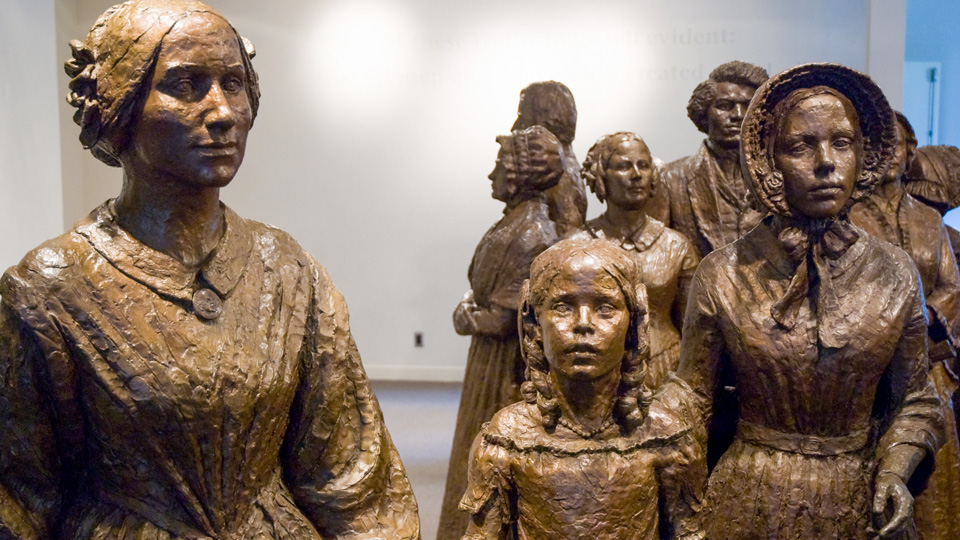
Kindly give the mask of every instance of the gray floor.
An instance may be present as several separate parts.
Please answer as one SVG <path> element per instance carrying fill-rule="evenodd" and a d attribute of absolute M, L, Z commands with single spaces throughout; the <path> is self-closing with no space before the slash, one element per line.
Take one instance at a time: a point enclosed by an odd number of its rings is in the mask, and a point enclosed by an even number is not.
<path fill-rule="evenodd" d="M 386 423 L 404 464 L 418 501 L 420 510 L 422 536 L 424 540 L 433 540 L 436 535 L 449 455 L 460 397 L 461 383 L 442 383 L 371 381 L 383 411 Z"/>

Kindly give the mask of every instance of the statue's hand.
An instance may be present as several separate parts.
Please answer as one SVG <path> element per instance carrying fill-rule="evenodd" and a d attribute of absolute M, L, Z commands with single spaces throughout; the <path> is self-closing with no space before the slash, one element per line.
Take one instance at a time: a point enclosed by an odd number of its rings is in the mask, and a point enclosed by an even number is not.
<path fill-rule="evenodd" d="M 878 526 L 882 526 L 878 533 L 879 537 L 885 539 L 893 537 L 901 531 L 913 514 L 914 500 L 903 480 L 896 474 L 889 472 L 882 472 L 877 476 L 875 494 L 873 506 L 874 521 Z M 892 517 L 884 523 L 885 519 L 885 513 L 888 503 L 892 505 L 893 511 Z"/>
<path fill-rule="evenodd" d="M 455 331 L 460 335 L 473 335 L 477 333 L 477 324 L 474 316 L 479 308 L 474 301 L 473 290 L 468 290 L 455 309 L 453 316 L 453 320 Z"/>

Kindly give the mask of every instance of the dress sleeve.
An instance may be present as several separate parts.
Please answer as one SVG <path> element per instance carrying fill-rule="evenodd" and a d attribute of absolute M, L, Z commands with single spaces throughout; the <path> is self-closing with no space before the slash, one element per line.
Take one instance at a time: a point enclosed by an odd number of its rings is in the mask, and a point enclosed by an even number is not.
<path fill-rule="evenodd" d="M 72 363 L 55 318 L 47 312 L 47 304 L 57 304 L 56 294 L 38 294 L 22 275 L 34 275 L 33 271 L 18 267 L 5 274 L 0 285 L 4 297 L 0 303 L 0 539 L 42 539 L 53 538 L 61 516 L 63 494 L 76 486 L 76 463 L 83 451 L 83 422 L 75 405 Z"/>
<path fill-rule="evenodd" d="M 530 267 L 534 259 L 558 239 L 553 224 L 533 220 L 524 224 L 524 228 L 519 232 L 518 237 L 514 239 L 500 268 L 496 270 L 500 275 L 488 297 L 489 303 L 510 311 L 515 314 L 518 308 L 520 293 L 523 283 L 529 276 Z"/>
<path fill-rule="evenodd" d="M 670 445 L 658 448 L 659 456 L 657 473 L 661 530 L 661 536 L 679 540 L 700 540 L 705 538 L 700 517 L 707 474 L 706 465 L 700 449 L 691 432 L 688 431 L 675 439 Z"/>
<path fill-rule="evenodd" d="M 680 250 L 681 258 L 680 270 L 678 278 L 677 291 L 672 309 L 672 317 L 676 326 L 682 329 L 683 322 L 691 285 L 694 274 L 700 261 L 700 258 L 690 241 L 680 233 L 683 240 Z"/>
<path fill-rule="evenodd" d="M 485 438 L 483 429 L 473 443 L 467 478 L 467 487 L 459 506 L 460 510 L 470 513 L 468 526 L 462 540 L 506 540 L 508 533 L 515 518 L 512 514 L 510 502 L 510 484 L 506 476 L 508 456 L 508 451 L 499 445 L 490 442 Z"/>
<path fill-rule="evenodd" d="M 419 522 L 417 504 L 398 454 L 386 429 L 379 405 L 371 389 L 349 328 L 346 303 L 321 265 L 309 258 L 311 300 L 300 357 L 300 383 L 291 410 L 291 419 L 285 438 L 282 456 L 284 478 L 298 506 L 311 521 L 325 539 L 419 539 Z"/>
<path fill-rule="evenodd" d="M 908 316 L 894 356 L 881 382 L 879 399 L 886 396 L 890 405 L 886 414 L 890 418 L 889 424 L 879 441 L 877 451 L 880 458 L 890 449 L 901 444 L 911 444 L 926 450 L 929 457 L 934 456 L 943 442 L 944 421 L 940 411 L 940 401 L 928 376 L 929 366 L 927 355 L 927 319 L 924 311 L 922 287 L 917 274 L 915 282 L 908 292 L 907 306 Z"/>
<path fill-rule="evenodd" d="M 926 297 L 926 303 L 935 318 L 943 328 L 950 343 L 956 348 L 960 348 L 960 274 L 950 240 L 945 226 L 941 223 L 940 233 L 939 266 L 936 284 Z"/>
<path fill-rule="evenodd" d="M 703 272 L 698 270 L 693 277 L 689 293 L 682 333 L 683 337 L 677 375 L 669 380 L 664 390 L 658 393 L 658 400 L 685 420 L 693 430 L 700 431 L 710 419 L 719 366 L 723 356 L 723 340 L 717 317 L 717 309 L 714 301 L 709 294 L 710 287 L 704 281 Z"/>

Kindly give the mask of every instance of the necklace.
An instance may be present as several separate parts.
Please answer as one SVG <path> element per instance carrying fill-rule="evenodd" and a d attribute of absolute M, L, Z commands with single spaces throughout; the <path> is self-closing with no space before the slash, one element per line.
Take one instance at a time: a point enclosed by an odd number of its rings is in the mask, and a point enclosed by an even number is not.
<path fill-rule="evenodd" d="M 613 425 L 614 421 L 613 418 L 609 418 L 596 428 L 588 431 L 578 425 L 571 423 L 561 416 L 557 422 L 584 439 L 591 439 Z"/>

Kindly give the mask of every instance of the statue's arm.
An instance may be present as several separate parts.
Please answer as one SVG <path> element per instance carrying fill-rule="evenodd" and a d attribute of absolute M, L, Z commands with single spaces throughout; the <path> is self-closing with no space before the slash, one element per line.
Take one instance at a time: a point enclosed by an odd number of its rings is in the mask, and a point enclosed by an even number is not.
<path fill-rule="evenodd" d="M 357 348 L 350 332 L 346 304 L 324 269 L 311 258 L 311 306 L 300 356 L 300 382 L 294 402 L 282 452 L 283 475 L 296 503 L 325 539 L 419 539 L 419 519 L 416 501 L 402 464 L 384 423 L 381 411 L 362 366 Z"/>
<path fill-rule="evenodd" d="M 45 357 L 37 342 L 37 338 L 5 302 L 0 307 L 0 539 L 32 540 L 53 538 L 61 507 L 61 467 L 50 406 L 51 394 L 46 391 L 45 376 L 42 364 Z"/>
<path fill-rule="evenodd" d="M 936 336 L 938 333 L 945 338 L 955 347 L 960 347 L 960 273 L 946 227 L 941 223 L 939 238 L 939 264 L 936 284 L 926 296 L 926 303 L 930 313 L 930 323 L 936 327 L 931 335 Z"/>
<path fill-rule="evenodd" d="M 679 381 L 669 381 L 667 391 L 661 393 L 660 399 L 668 401 L 677 414 L 686 420 L 695 431 L 704 430 L 712 414 L 713 397 L 718 378 L 718 372 L 724 352 L 724 344 L 715 303 L 709 292 L 714 285 L 707 283 L 709 276 L 703 276 L 702 267 L 694 274 L 689 291 L 682 333 L 681 356 L 676 374 Z"/>
<path fill-rule="evenodd" d="M 932 459 L 943 442 L 944 432 L 944 421 L 940 411 L 940 400 L 928 377 L 929 367 L 927 356 L 927 319 L 923 309 L 923 296 L 918 274 L 912 285 L 906 292 L 909 314 L 894 357 L 883 378 L 884 384 L 888 385 L 888 392 L 879 393 L 889 395 L 890 403 L 886 405 L 893 415 L 890 424 L 879 440 L 877 450 L 879 465 L 875 482 L 874 521 L 882 538 L 893 537 L 913 514 L 913 499 L 905 485 L 923 459 Z M 917 269 L 911 268 L 915 275 Z M 888 507 L 893 513 L 887 513 Z"/>
<path fill-rule="evenodd" d="M 475 439 L 470 452 L 471 457 L 468 466 L 467 487 L 459 506 L 460 510 L 470 513 L 470 519 L 462 540 L 507 540 L 512 521 L 516 517 L 511 515 L 509 495 L 500 491 L 508 482 L 503 473 L 506 468 L 507 450 L 499 446 L 488 443 L 481 432 Z"/>
<path fill-rule="evenodd" d="M 681 237 L 685 240 L 681 244 L 681 262 L 677 285 L 677 290 L 672 309 L 671 316 L 676 327 L 682 330 L 683 321 L 694 273 L 700 261 L 700 259 L 692 243 L 684 236 Z"/>

